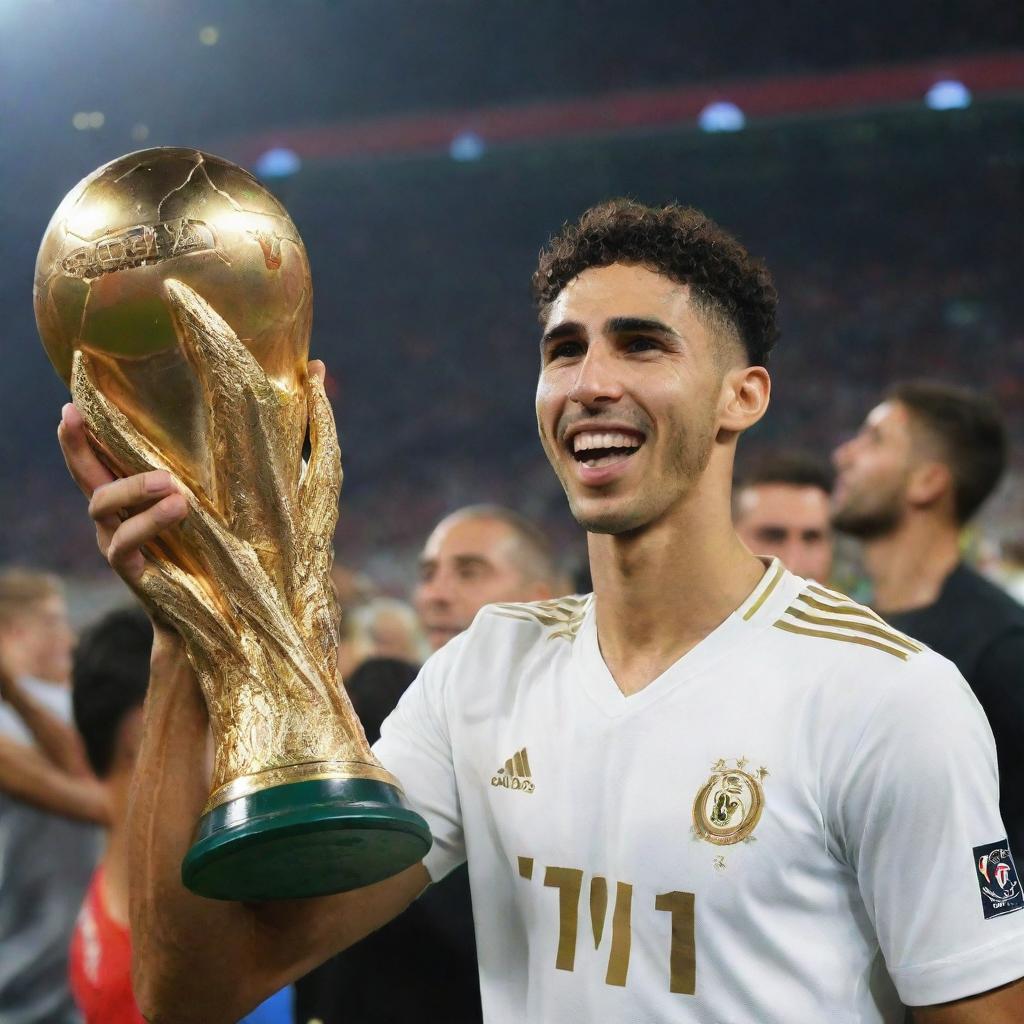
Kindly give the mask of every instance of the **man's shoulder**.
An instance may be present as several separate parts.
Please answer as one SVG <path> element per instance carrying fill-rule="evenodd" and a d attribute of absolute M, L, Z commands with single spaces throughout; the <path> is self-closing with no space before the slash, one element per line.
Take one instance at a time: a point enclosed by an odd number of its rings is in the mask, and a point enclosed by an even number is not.
<path fill-rule="evenodd" d="M 856 666 L 871 665 L 882 671 L 940 658 L 924 644 L 906 635 L 867 606 L 858 602 L 841 592 L 811 581 L 803 581 L 804 585 L 793 595 L 786 607 L 772 625 L 789 638 L 789 645 L 802 661 Z"/>
<path fill-rule="evenodd" d="M 548 600 L 518 603 L 498 603 L 485 606 L 478 615 L 477 622 L 485 629 L 513 631 L 529 639 L 541 638 L 574 640 L 593 602 L 593 594 L 570 595 Z"/>

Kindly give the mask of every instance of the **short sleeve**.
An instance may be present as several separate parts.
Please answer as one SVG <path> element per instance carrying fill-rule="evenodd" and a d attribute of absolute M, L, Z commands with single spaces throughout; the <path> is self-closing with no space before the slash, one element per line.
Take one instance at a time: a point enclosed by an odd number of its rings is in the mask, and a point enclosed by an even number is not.
<path fill-rule="evenodd" d="M 381 762 L 399 780 L 409 805 L 427 821 L 433 837 L 433 845 L 423 862 L 432 880 L 438 881 L 465 861 L 465 847 L 460 806 L 445 707 L 447 676 L 462 638 L 457 636 L 430 658 L 381 727 L 381 736 L 372 749 Z"/>
<path fill-rule="evenodd" d="M 828 812 L 840 854 L 852 868 L 889 972 L 904 1004 L 929 1005 L 960 999 L 998 987 L 1024 976 L 1024 919 L 1020 889 L 1011 860 L 999 875 L 1004 888 L 988 884 L 983 876 L 1008 848 L 998 806 L 999 787 L 994 744 L 985 715 L 962 677 L 949 662 L 926 650 L 893 676 L 851 750 L 835 761 Z M 985 888 L 1005 902 L 985 895 Z"/>

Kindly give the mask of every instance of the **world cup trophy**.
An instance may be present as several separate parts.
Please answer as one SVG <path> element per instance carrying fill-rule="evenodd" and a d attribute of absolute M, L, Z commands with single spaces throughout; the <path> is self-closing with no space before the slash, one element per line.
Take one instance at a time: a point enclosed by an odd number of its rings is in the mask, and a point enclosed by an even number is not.
<path fill-rule="evenodd" d="M 390 876 L 421 859 L 431 844 L 427 824 L 404 804 L 398 781 L 375 760 L 340 680 L 336 657 L 338 624 L 329 572 L 342 469 L 333 416 L 321 382 L 306 369 L 311 321 L 311 281 L 304 245 L 286 210 L 256 179 L 236 164 L 193 150 L 160 147 L 123 156 L 94 171 L 67 194 L 46 230 L 36 263 L 34 297 L 38 328 L 48 356 L 70 389 L 100 458 L 119 476 L 159 469 L 170 471 L 188 500 L 187 518 L 151 548 L 138 590 L 149 608 L 177 629 L 206 699 L 215 746 L 212 791 L 181 869 L 185 886 L 206 897 L 249 901 L 296 898 L 356 888 Z"/>

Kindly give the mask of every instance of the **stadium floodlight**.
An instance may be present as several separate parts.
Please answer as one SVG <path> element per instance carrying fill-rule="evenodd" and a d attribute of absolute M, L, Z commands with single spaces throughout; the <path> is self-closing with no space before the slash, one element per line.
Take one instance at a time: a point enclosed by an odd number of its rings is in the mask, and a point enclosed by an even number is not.
<path fill-rule="evenodd" d="M 465 131 L 455 136 L 449 147 L 449 153 L 452 159 L 461 162 L 476 161 L 482 157 L 486 149 L 485 143 L 481 136 L 471 131 Z"/>
<path fill-rule="evenodd" d="M 952 80 L 941 80 L 933 85 L 928 91 L 925 97 L 925 103 L 930 109 L 937 110 L 966 109 L 971 105 L 972 97 L 970 90 L 960 81 Z"/>
<path fill-rule="evenodd" d="M 268 179 L 289 177 L 299 171 L 301 167 L 301 160 L 297 153 L 290 149 L 278 147 L 264 152 L 257 160 L 255 164 L 255 171 L 258 177 Z"/>
<path fill-rule="evenodd" d="M 745 127 L 746 119 L 742 111 L 736 104 L 726 101 L 717 101 L 706 106 L 699 115 L 698 122 L 701 129 L 707 132 L 732 132 L 741 130 Z"/>

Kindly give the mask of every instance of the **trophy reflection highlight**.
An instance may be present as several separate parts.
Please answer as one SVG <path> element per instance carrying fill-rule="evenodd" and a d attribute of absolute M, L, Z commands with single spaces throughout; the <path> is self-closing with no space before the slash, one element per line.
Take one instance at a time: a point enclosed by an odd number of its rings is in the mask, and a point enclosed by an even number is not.
<path fill-rule="evenodd" d="M 207 702 L 216 749 L 212 791 L 183 866 L 183 882 L 202 896 L 245 900 L 292 898 L 353 889 L 387 877 L 420 860 L 431 844 L 426 823 L 404 805 L 397 780 L 375 761 L 336 668 L 337 622 L 329 574 L 342 470 L 333 416 L 321 384 L 306 372 L 311 314 L 311 281 L 304 246 L 286 210 L 250 174 L 229 162 L 191 149 L 153 149 L 120 157 L 84 179 L 64 199 L 47 228 L 37 260 L 34 293 L 37 322 L 46 352 L 70 390 L 102 458 L 119 475 L 166 468 L 184 486 L 190 514 L 149 556 L 140 588 L 145 600 L 179 631 Z"/>

